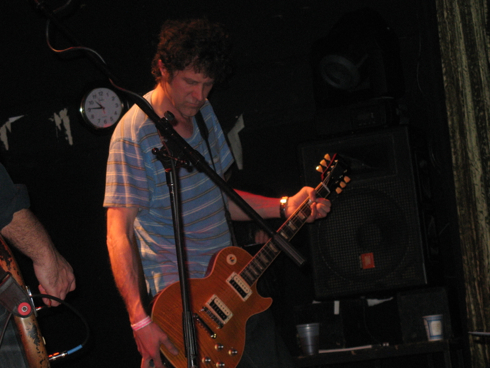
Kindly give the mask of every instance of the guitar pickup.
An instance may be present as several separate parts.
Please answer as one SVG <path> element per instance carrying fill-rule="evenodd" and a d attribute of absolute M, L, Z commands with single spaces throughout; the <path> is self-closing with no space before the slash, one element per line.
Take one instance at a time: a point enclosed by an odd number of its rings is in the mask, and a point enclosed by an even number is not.
<path fill-rule="evenodd" d="M 226 324 L 231 318 L 233 314 L 229 308 L 225 305 L 217 295 L 213 295 L 206 303 L 206 305 L 208 309 L 208 311 L 212 311 L 215 316 L 219 319 L 222 324 Z"/>
<path fill-rule="evenodd" d="M 241 276 L 235 273 L 233 273 L 227 280 L 227 281 L 232 287 L 235 292 L 240 296 L 243 301 L 245 301 L 248 299 L 252 292 L 249 286 Z"/>

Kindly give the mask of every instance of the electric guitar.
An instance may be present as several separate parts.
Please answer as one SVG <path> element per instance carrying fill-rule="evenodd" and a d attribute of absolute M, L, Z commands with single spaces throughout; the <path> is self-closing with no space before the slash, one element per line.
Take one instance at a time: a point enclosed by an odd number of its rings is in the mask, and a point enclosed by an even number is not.
<path fill-rule="evenodd" d="M 271 239 L 253 257 L 240 247 L 227 247 L 217 253 L 209 263 L 207 277 L 196 279 L 189 279 L 188 288 L 191 309 L 194 324 L 198 357 L 196 363 L 200 367 L 236 367 L 244 352 L 246 322 L 251 316 L 264 311 L 270 307 L 273 299 L 261 297 L 257 291 L 257 280 L 281 252 Z M 154 299 L 152 309 L 152 319 L 168 336 L 179 351 L 179 355 L 173 355 L 162 344 L 161 351 L 170 364 L 177 368 L 185 368 L 189 365 L 185 352 L 185 343 L 183 335 L 183 312 L 180 282 L 176 282 L 163 289 Z M 341 192 L 350 179 L 345 176 L 348 168 L 337 155 L 326 155 L 317 168 L 322 174 L 322 181 L 315 189 L 318 197 L 333 197 Z M 277 231 L 288 241 L 299 231 L 311 213 L 310 202 L 307 198 Z"/>
<path fill-rule="evenodd" d="M 13 316 L 23 345 L 28 364 L 30 368 L 49 368 L 50 366 L 48 355 L 44 343 L 39 326 L 34 313 L 32 313 L 27 317 L 23 318 L 15 315 Z M 23 288 L 25 288 L 24 282 L 16 261 L 11 251 L 3 238 L 0 235 L 0 265 L 5 271 L 10 273 L 17 283 Z"/>

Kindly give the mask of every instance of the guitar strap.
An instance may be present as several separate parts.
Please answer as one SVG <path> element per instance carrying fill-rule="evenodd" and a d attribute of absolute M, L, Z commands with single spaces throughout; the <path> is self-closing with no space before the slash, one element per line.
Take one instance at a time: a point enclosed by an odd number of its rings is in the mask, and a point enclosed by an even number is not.
<path fill-rule="evenodd" d="M 209 142 L 209 131 L 206 125 L 201 111 L 200 111 L 195 115 L 197 125 L 202 138 L 206 143 L 210 157 L 213 168 L 216 172 L 216 168 L 215 166 L 211 149 Z M 221 198 L 222 196 L 223 205 L 225 213 L 225 217 L 229 228 L 230 236 L 232 245 L 237 246 L 238 244 L 235 235 L 230 213 L 222 192 L 220 190 Z M 159 130 L 157 129 L 162 144 L 164 144 L 164 139 L 161 134 Z"/>
<path fill-rule="evenodd" d="M 217 170 L 215 166 L 211 149 L 209 142 L 209 132 L 208 128 L 205 123 L 201 110 L 195 115 L 197 125 L 200 133 L 203 139 L 206 143 L 212 164 L 215 171 Z M 223 192 L 220 191 L 222 199 L 225 212 L 225 216 L 228 224 L 232 245 L 237 246 L 237 243 L 232 222 L 230 213 L 228 207 L 224 198 Z"/>
<path fill-rule="evenodd" d="M 7 275 L 8 277 L 8 273 L 4 270 L 2 266 L 0 264 L 0 284 Z"/>
<path fill-rule="evenodd" d="M 17 282 L 10 272 L 5 271 L 1 264 L 0 266 L 0 304 L 8 311 L 19 317 L 25 318 L 31 315 L 33 311 L 28 294 Z"/>

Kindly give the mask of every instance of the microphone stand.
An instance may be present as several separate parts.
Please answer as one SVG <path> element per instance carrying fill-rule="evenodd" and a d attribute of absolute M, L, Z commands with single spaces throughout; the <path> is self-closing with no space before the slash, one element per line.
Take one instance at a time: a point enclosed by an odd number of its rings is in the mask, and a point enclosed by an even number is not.
<path fill-rule="evenodd" d="M 261 217 L 212 169 L 201 154 L 190 146 L 173 128 L 170 122 L 175 118 L 168 110 L 161 120 L 147 103 L 136 100 L 137 105 L 149 116 L 164 139 L 165 143 L 162 149 L 154 148 L 152 151 L 160 161 L 165 168 L 171 204 L 179 276 L 183 311 L 183 335 L 188 366 L 192 368 L 197 367 L 198 356 L 195 327 L 193 323 L 193 314 L 190 308 L 188 285 L 188 278 L 186 273 L 184 243 L 182 236 L 183 225 L 181 221 L 180 211 L 179 182 L 175 162 L 188 166 L 189 162 L 198 170 L 205 173 L 219 188 L 235 201 L 246 214 L 257 222 L 261 227 L 272 238 L 273 242 L 299 265 L 304 264 L 305 260 L 281 235 L 272 231 Z"/>
<path fill-rule="evenodd" d="M 185 347 L 185 354 L 189 368 L 198 367 L 198 355 L 195 330 L 193 323 L 193 315 L 190 306 L 188 286 L 188 276 L 186 273 L 184 247 L 185 240 L 182 238 L 183 228 L 180 212 L 180 184 L 177 173 L 181 166 L 188 166 L 188 163 L 179 159 L 175 154 L 178 150 L 173 150 L 171 142 L 166 142 L 161 149 L 153 148 L 152 152 L 162 164 L 165 169 L 167 185 L 169 190 L 169 194 L 173 223 L 179 276 L 183 311 L 182 317 L 183 335 Z M 173 119 L 173 116 L 168 116 L 163 119 Z"/>
<path fill-rule="evenodd" d="M 173 118 L 172 114 L 168 111 L 162 119 L 157 115 L 150 104 L 142 97 L 118 87 L 114 82 L 116 79 L 108 68 L 106 64 L 92 54 L 86 53 L 90 58 L 105 74 L 115 87 L 129 95 L 154 123 L 166 143 L 167 155 L 162 151 L 155 148 L 153 152 L 162 163 L 166 171 L 167 179 L 170 195 L 174 225 L 175 238 L 182 298 L 183 314 L 183 334 L 188 362 L 188 367 L 197 367 L 197 348 L 194 323 L 192 323 L 193 317 L 189 307 L 188 280 L 186 273 L 183 239 L 181 238 L 182 232 L 182 226 L 180 213 L 179 190 L 179 184 L 174 159 L 186 165 L 188 161 L 198 170 L 205 173 L 250 219 L 257 223 L 280 249 L 298 265 L 302 266 L 306 261 L 302 255 L 284 238 L 279 234 L 271 230 L 263 218 L 230 187 L 209 165 L 201 154 L 190 146 L 173 128 L 170 122 Z M 45 5 L 44 1 L 35 0 L 37 7 L 65 33 L 71 42 L 79 44 L 73 35 Z M 185 158 L 172 156 L 175 154 Z"/>
<path fill-rule="evenodd" d="M 169 122 L 173 117 L 171 113 L 167 112 L 165 118 L 154 120 L 152 116 L 156 113 L 151 113 L 150 108 L 147 104 L 140 104 L 136 102 L 141 109 L 148 115 L 162 135 L 168 142 L 172 142 L 182 150 L 183 154 L 196 169 L 204 173 L 231 199 L 239 206 L 241 210 L 260 226 L 279 248 L 283 251 L 296 263 L 301 267 L 305 262 L 304 257 L 295 249 L 291 246 L 287 240 L 277 233 L 271 230 L 263 218 L 228 185 L 209 165 L 201 154 L 190 146 L 173 128 Z"/>
<path fill-rule="evenodd" d="M 186 273 L 184 243 L 182 236 L 183 225 L 181 221 L 180 210 L 179 183 L 175 161 L 187 166 L 189 162 L 199 171 L 203 172 L 245 212 L 251 218 L 255 220 L 268 235 L 272 238 L 273 242 L 299 265 L 304 264 L 305 260 L 282 236 L 270 229 L 262 218 L 212 169 L 201 154 L 190 146 L 173 128 L 170 122 L 175 118 L 168 110 L 160 120 L 152 108 L 147 103 L 136 100 L 137 105 L 149 116 L 164 139 L 165 143 L 162 149 L 154 148 L 152 151 L 160 161 L 165 168 L 171 204 L 179 276 L 183 311 L 183 335 L 188 366 L 190 368 L 198 367 L 198 356 L 195 327 L 193 323 L 193 314 L 190 308 L 188 285 L 188 278 Z"/>
<path fill-rule="evenodd" d="M 289 244 L 287 240 L 269 228 L 263 218 L 259 215 L 217 174 L 212 169 L 207 163 L 200 153 L 195 150 L 179 135 L 175 131 L 167 118 L 161 118 L 156 114 L 151 106 L 145 99 L 138 95 L 123 89 L 114 83 L 117 79 L 109 69 L 106 64 L 89 52 L 86 54 L 104 73 L 115 87 L 127 94 L 147 115 L 155 124 L 162 136 L 180 146 L 185 155 L 192 165 L 204 173 L 234 202 L 254 221 L 259 225 L 281 250 L 300 266 L 306 262 L 303 256 Z M 80 44 L 73 35 L 46 6 L 44 1 L 40 0 L 35 0 L 38 9 L 44 12 L 47 18 L 53 21 L 57 26 L 61 30 L 65 33 L 70 41 L 76 44 Z M 166 115 L 170 114 L 168 111 Z"/>

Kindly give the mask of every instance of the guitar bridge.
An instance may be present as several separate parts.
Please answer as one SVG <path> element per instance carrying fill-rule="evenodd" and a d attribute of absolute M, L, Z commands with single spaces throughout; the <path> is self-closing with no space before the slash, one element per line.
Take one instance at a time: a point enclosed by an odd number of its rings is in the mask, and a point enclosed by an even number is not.
<path fill-rule="evenodd" d="M 197 324 L 200 326 L 207 332 L 208 336 L 212 338 L 212 339 L 216 339 L 217 338 L 217 334 L 211 330 L 207 324 L 196 314 L 193 317 Z"/>

